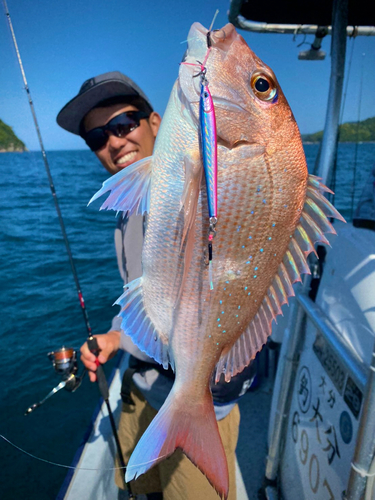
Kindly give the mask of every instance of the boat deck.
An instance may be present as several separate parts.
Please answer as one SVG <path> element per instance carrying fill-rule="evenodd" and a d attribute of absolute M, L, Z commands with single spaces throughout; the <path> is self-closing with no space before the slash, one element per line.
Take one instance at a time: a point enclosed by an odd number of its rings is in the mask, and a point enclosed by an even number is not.
<path fill-rule="evenodd" d="M 258 500 L 258 491 L 262 486 L 264 477 L 267 453 L 267 442 L 269 417 L 271 405 L 273 384 L 273 379 L 263 379 L 259 387 L 253 392 L 248 392 L 239 402 L 241 416 L 240 431 L 236 453 L 239 467 L 239 477 L 237 477 L 237 500 Z"/>

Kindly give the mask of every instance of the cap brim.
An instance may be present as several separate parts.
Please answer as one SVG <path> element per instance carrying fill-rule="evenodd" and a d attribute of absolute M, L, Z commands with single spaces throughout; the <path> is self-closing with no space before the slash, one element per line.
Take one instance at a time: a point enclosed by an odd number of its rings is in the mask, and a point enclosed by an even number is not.
<path fill-rule="evenodd" d="M 123 82 L 118 80 L 106 81 L 99 83 L 82 94 L 78 95 L 66 104 L 59 113 L 56 119 L 58 124 L 63 128 L 68 131 L 78 135 L 80 134 L 80 124 L 85 115 L 93 108 L 102 101 L 109 98 L 120 96 L 138 96 L 143 97 L 130 86 Z"/>

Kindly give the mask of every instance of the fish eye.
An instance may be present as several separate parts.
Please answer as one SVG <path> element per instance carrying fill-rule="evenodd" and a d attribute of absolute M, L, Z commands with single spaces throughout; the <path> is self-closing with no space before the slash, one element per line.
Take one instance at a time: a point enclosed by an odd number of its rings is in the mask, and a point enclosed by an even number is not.
<path fill-rule="evenodd" d="M 260 77 L 260 78 L 257 79 L 255 83 L 255 87 L 257 91 L 262 93 L 267 91 L 269 88 L 270 87 L 268 81 L 265 79 Z"/>
<path fill-rule="evenodd" d="M 263 73 L 254 73 L 251 78 L 251 86 L 253 91 L 257 98 L 263 101 L 271 101 L 277 98 L 277 87 L 275 82 L 270 76 Z"/>

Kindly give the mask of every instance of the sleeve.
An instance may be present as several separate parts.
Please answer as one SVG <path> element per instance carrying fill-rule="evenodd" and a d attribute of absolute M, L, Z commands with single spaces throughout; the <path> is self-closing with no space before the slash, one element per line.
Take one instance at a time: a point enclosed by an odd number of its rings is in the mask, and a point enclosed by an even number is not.
<path fill-rule="evenodd" d="M 127 223 L 127 219 L 120 215 L 117 222 L 117 226 L 115 230 L 114 237 L 115 248 L 119 272 L 123 282 L 125 284 L 129 281 L 126 269 L 126 262 L 124 250 L 124 233 Z"/>
<path fill-rule="evenodd" d="M 141 259 L 143 244 L 143 215 L 132 215 L 128 220 L 123 240 L 123 253 L 125 257 L 127 277 L 129 282 L 139 277 L 142 275 L 142 263 Z"/>

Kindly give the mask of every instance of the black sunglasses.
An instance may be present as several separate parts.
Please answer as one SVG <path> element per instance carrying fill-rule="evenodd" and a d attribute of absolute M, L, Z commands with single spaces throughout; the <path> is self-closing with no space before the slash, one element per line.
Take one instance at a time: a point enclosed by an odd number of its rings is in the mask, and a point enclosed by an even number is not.
<path fill-rule="evenodd" d="M 140 120 L 150 117 L 148 113 L 140 111 L 127 111 L 116 116 L 105 125 L 101 127 L 97 127 L 82 135 L 86 143 L 92 151 L 96 151 L 103 147 L 108 142 L 108 131 L 120 138 L 125 136 L 137 128 L 140 124 Z"/>

